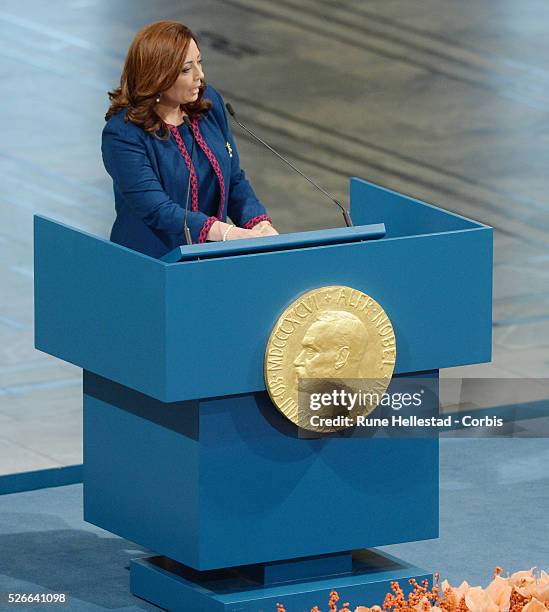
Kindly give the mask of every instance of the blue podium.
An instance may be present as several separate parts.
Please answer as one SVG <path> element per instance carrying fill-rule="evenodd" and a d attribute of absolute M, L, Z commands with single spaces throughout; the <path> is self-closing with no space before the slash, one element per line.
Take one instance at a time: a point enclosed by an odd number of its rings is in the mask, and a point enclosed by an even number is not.
<path fill-rule="evenodd" d="M 397 345 L 396 378 L 421 374 L 436 380 L 438 369 L 491 360 L 492 229 L 487 226 L 358 179 L 351 179 L 351 211 L 356 227 L 295 234 L 236 243 L 185 246 L 168 261 L 157 260 L 42 217 L 35 217 L 35 347 L 83 368 L 84 418 L 84 519 L 150 549 L 155 555 L 131 562 L 131 592 L 168 610 L 233 611 L 274 611 L 279 601 L 291 612 L 325 604 L 332 589 L 354 605 L 382 603 L 390 581 L 429 577 L 429 572 L 372 549 L 377 546 L 438 537 L 438 439 L 331 436 L 305 440 L 271 402 L 264 386 L 263 355 L 269 334 L 281 312 L 304 291 L 327 285 L 346 285 L 367 293 L 383 306 L 394 326 Z"/>

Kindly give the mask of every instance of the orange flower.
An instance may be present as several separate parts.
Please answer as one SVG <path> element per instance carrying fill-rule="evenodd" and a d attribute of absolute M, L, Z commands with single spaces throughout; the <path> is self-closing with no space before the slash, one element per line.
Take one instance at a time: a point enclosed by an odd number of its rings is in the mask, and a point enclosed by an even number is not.
<path fill-rule="evenodd" d="M 536 598 L 532 598 L 532 600 L 524 606 L 522 612 L 547 612 L 547 609 L 544 603 L 543 603 Z"/>
<path fill-rule="evenodd" d="M 336 603 L 340 598 L 337 592 L 338 591 L 331 591 L 330 594 L 330 598 L 328 602 L 330 612 L 337 612 L 337 605 Z"/>
<path fill-rule="evenodd" d="M 421 597 L 418 602 L 414 604 L 415 597 L 414 599 L 413 595 L 410 602 L 411 603 L 413 608 L 419 612 L 428 612 L 430 609 L 430 603 L 427 597 L 425 596 Z"/>
<path fill-rule="evenodd" d="M 516 587 L 523 587 L 527 584 L 536 582 L 536 578 L 533 572 L 534 567 L 529 570 L 519 571 L 512 574 L 509 578 L 509 584 Z"/>
<path fill-rule="evenodd" d="M 497 574 L 496 575 L 485 591 L 492 601 L 497 605 L 500 612 L 508 612 L 510 607 L 510 600 L 512 588 L 508 581 Z"/>
<path fill-rule="evenodd" d="M 447 580 L 444 580 L 441 585 L 443 596 L 447 603 L 450 609 L 459 607 L 461 601 L 465 596 L 470 588 L 471 588 L 467 581 L 462 582 L 459 587 L 452 587 Z"/>
<path fill-rule="evenodd" d="M 432 590 L 429 590 L 429 582 L 425 579 L 420 584 L 413 578 L 408 581 L 412 588 L 407 598 L 398 581 L 391 581 L 391 592 L 386 594 L 382 609 L 379 605 L 355 607 L 354 612 L 396 612 L 549 612 L 549 574 L 542 570 L 539 575 L 534 575 L 534 569 L 516 572 L 507 578 L 502 577 L 503 568 L 497 566 L 494 571 L 492 581 L 484 590 L 481 586 L 471 587 L 466 580 L 457 587 L 452 587 L 446 579 L 439 586 L 439 574 L 435 574 Z M 330 591 L 329 612 L 350 612 L 350 603 L 345 602 L 339 611 L 336 603 L 340 598 L 337 591 Z M 286 612 L 282 604 L 278 604 L 278 612 Z M 316 605 L 310 612 L 322 612 Z"/>
<path fill-rule="evenodd" d="M 499 607 L 491 598 L 487 592 L 479 586 L 469 588 L 465 596 L 465 602 L 468 609 L 472 612 L 499 612 Z"/>
<path fill-rule="evenodd" d="M 523 580 L 521 586 L 515 586 L 516 590 L 524 597 L 528 598 L 533 597 L 542 602 L 549 600 L 549 576 L 546 572 L 542 571 L 539 579 L 530 580 L 528 579 Z"/>

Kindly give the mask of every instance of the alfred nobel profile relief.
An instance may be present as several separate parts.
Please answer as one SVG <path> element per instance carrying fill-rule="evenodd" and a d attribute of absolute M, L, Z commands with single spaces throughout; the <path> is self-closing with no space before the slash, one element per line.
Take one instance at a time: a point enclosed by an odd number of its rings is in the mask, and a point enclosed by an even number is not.
<path fill-rule="evenodd" d="M 342 310 L 324 311 L 316 317 L 306 331 L 301 344 L 301 351 L 293 362 L 297 377 L 299 404 L 303 417 L 308 415 L 312 394 L 329 394 L 333 396 L 335 391 L 339 398 L 342 392 L 349 394 L 355 393 L 360 389 L 362 380 L 366 375 L 364 368 L 368 347 L 368 332 L 363 322 L 355 314 Z M 348 416 L 350 410 L 341 402 L 333 402 L 328 405 L 324 405 L 317 411 L 324 417 Z"/>
<path fill-rule="evenodd" d="M 341 426 L 328 423 L 329 418 L 356 414 L 367 415 L 380 403 L 371 398 L 385 392 L 390 382 L 395 364 L 396 350 L 395 334 L 389 316 L 375 299 L 354 288 L 338 285 L 321 287 L 308 291 L 289 304 L 279 317 L 272 331 L 266 347 L 264 367 L 266 387 L 273 403 L 286 417 L 301 428 L 317 432 L 319 427 L 310 420 L 318 415 L 324 415 L 323 431 L 337 431 Z M 344 427 L 353 427 L 346 420 Z M 335 398 L 331 402 L 328 396 Z"/>
<path fill-rule="evenodd" d="M 302 341 L 302 350 L 293 362 L 299 379 L 328 379 L 332 377 L 353 379 L 362 377 L 361 371 L 368 344 L 368 333 L 365 326 L 359 318 L 350 312 L 339 310 L 320 313 L 306 331 Z"/>

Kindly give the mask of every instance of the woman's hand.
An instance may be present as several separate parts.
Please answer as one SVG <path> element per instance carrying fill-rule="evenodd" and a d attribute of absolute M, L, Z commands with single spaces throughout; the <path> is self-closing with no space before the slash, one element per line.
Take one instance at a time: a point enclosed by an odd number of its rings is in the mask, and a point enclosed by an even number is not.
<path fill-rule="evenodd" d="M 263 234 L 255 229 L 246 229 L 235 226 L 233 226 L 226 236 L 226 240 L 234 240 L 261 237 Z"/>
<path fill-rule="evenodd" d="M 253 227 L 253 230 L 256 230 L 260 232 L 261 236 L 279 235 L 278 231 L 272 226 L 270 222 L 265 220 L 266 221 L 262 221 Z"/>
<path fill-rule="evenodd" d="M 254 227 L 253 229 L 245 229 L 220 221 L 215 221 L 209 231 L 207 237 L 207 241 L 215 241 L 244 239 L 258 237 L 267 235 L 262 233 Z"/>

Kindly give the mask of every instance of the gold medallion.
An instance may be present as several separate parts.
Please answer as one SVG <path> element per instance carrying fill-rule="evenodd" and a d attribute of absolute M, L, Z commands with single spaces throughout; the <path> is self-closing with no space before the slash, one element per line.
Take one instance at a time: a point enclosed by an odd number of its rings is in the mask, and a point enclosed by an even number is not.
<path fill-rule="evenodd" d="M 379 303 L 365 293 L 347 286 L 326 286 L 306 292 L 286 308 L 277 321 L 270 335 L 265 352 L 264 371 L 267 390 L 275 406 L 293 423 L 306 430 L 320 432 L 333 432 L 353 426 L 358 415 L 366 416 L 378 405 L 391 380 L 396 360 L 396 339 L 390 319 Z"/>

